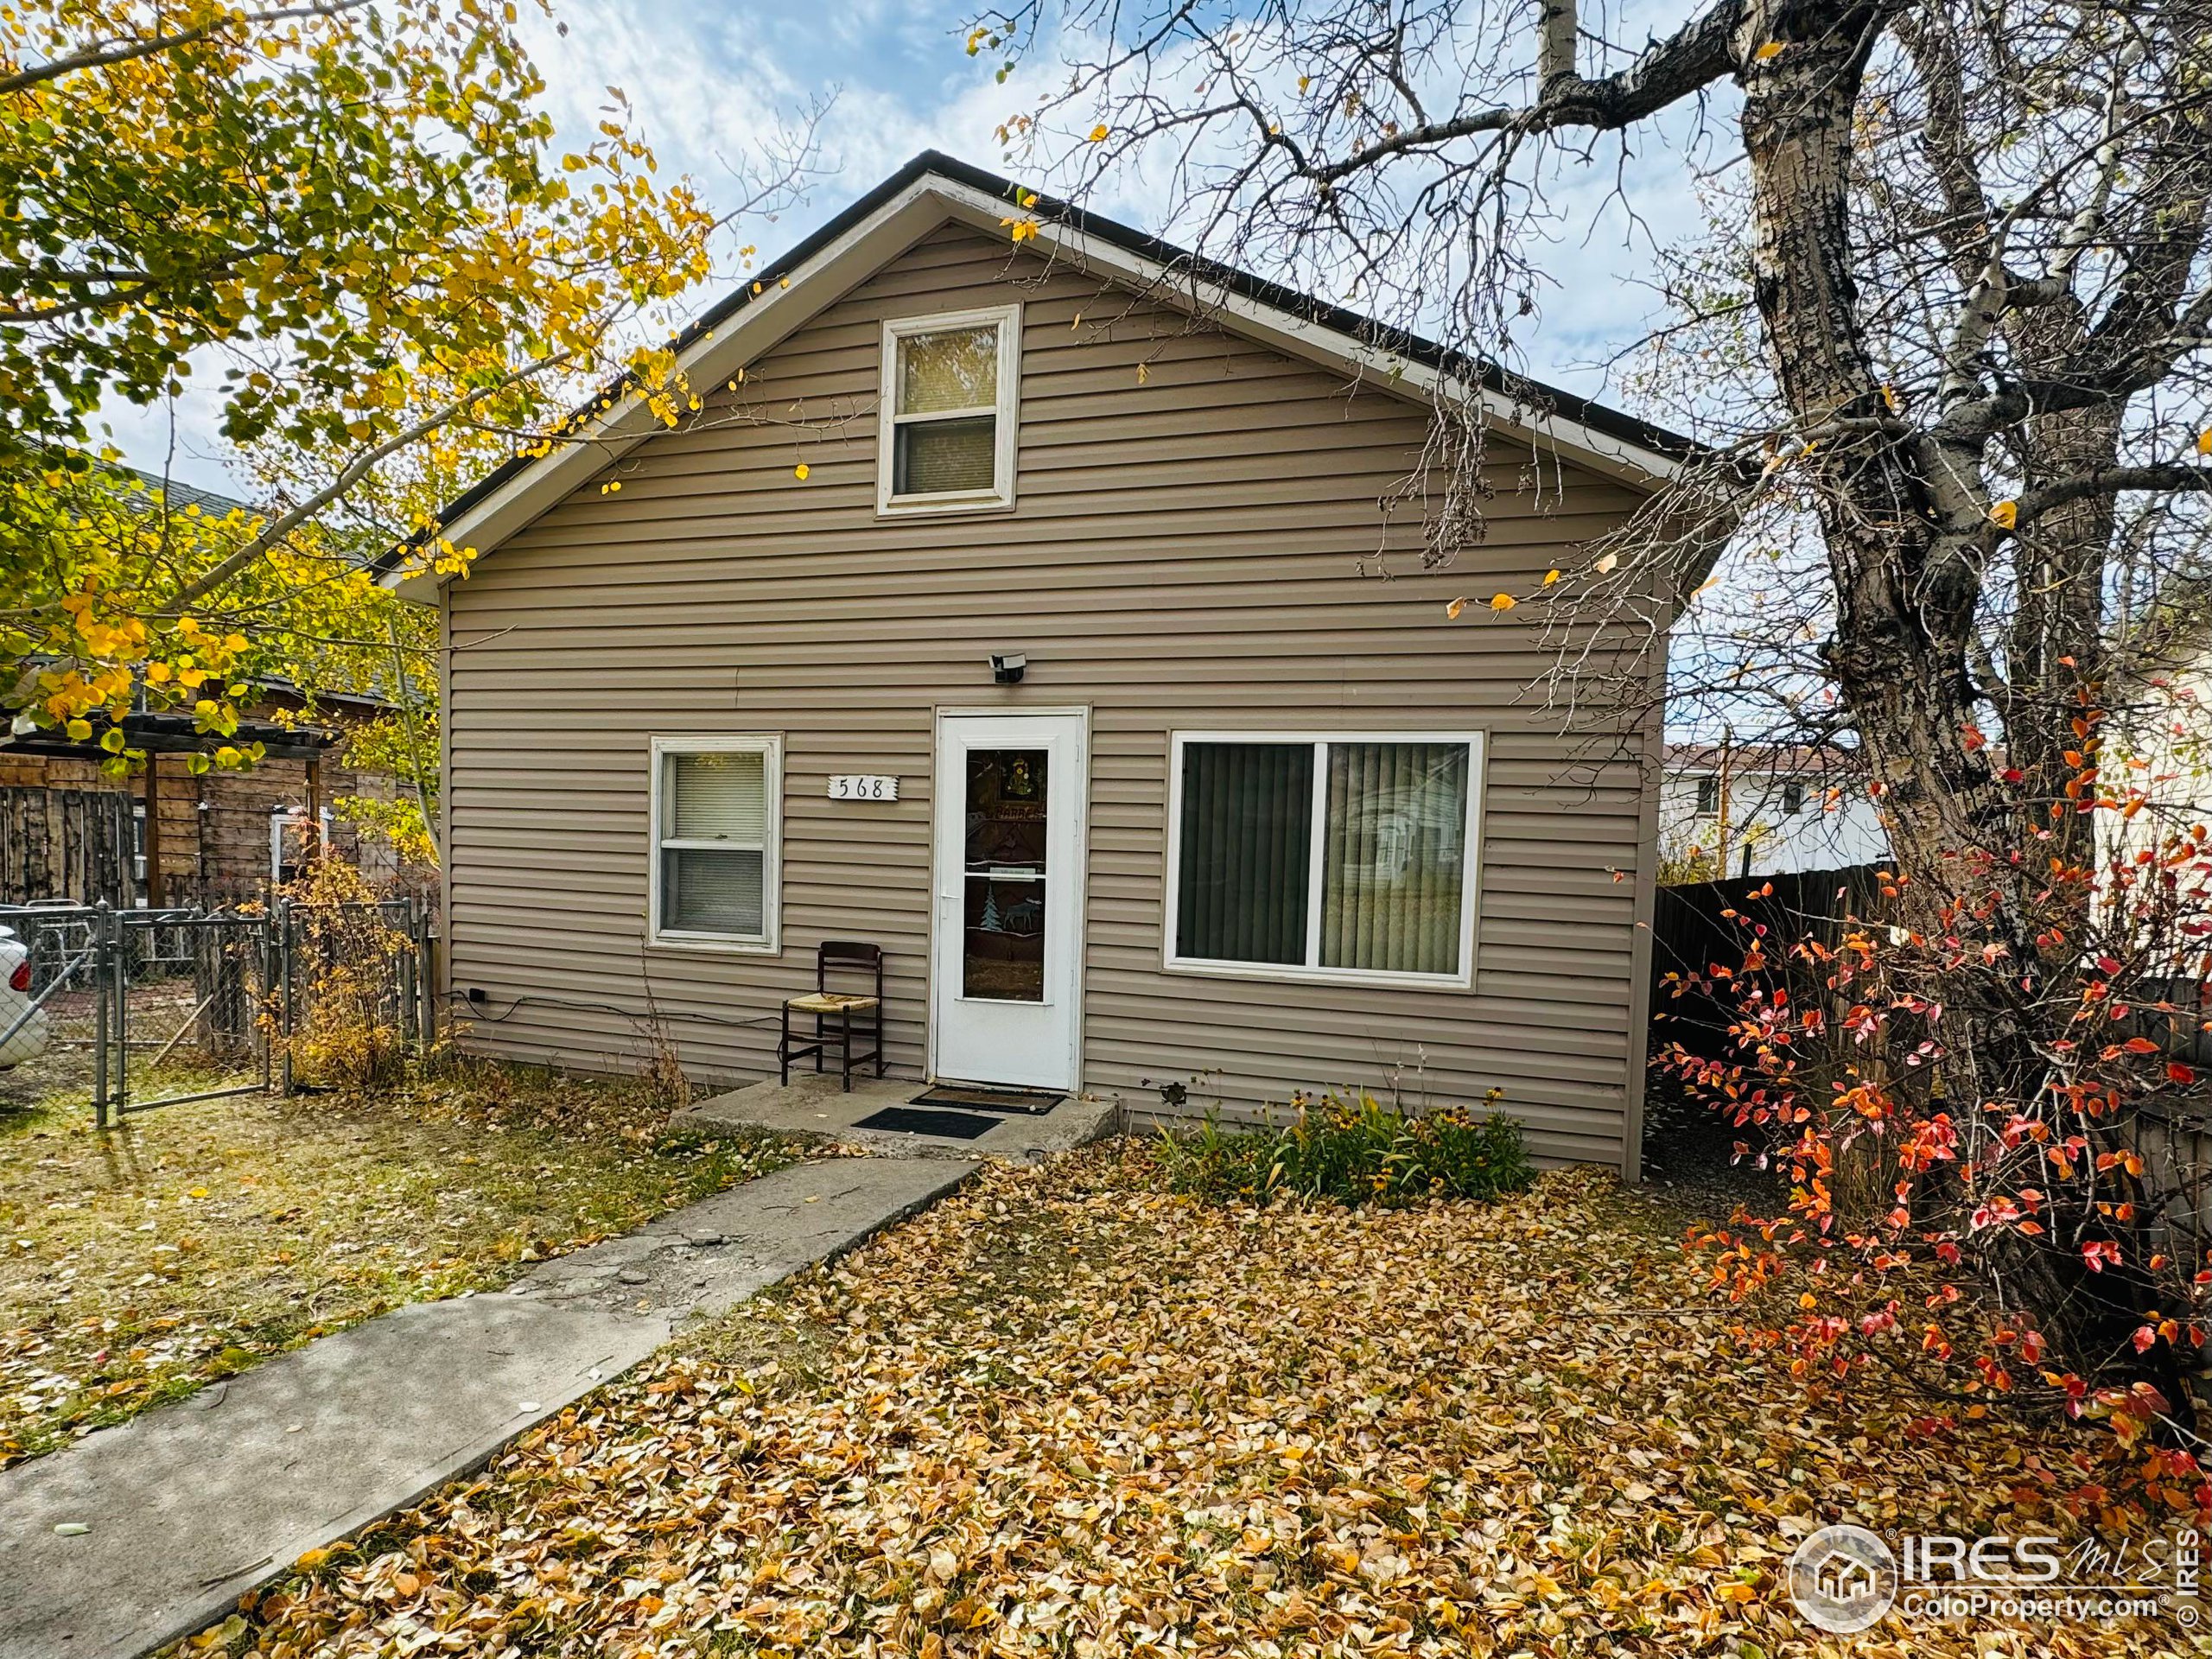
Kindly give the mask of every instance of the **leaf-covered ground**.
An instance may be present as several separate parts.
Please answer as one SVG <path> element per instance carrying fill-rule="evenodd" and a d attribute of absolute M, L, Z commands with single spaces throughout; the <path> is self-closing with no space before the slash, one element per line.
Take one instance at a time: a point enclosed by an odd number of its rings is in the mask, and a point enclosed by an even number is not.
<path fill-rule="evenodd" d="M 52 1449 L 79 1433 L 182 1395 L 296 1344 L 404 1304 L 502 1284 L 524 1263 L 592 1243 L 791 1160 L 797 1147 L 735 1134 L 671 1138 L 665 1113 L 634 1084 L 583 1081 L 473 1065 L 372 1096 L 324 1096 L 283 1102 L 253 1096 L 160 1107 L 104 1135 L 92 1128 L 81 1090 L 60 1088 L 42 1104 L 0 1109 L 0 1465 Z"/>
<path fill-rule="evenodd" d="M 2197 1650 L 2163 1628 L 1882 1630 L 1821 1649 L 1784 1601 L 1775 1574 L 1810 1525 L 1851 1518 L 1887 1531 L 2053 1525 L 2030 1495 L 2069 1447 L 2064 1430 L 1989 1416 L 1955 1433 L 1916 1425 L 1926 1402 L 1872 1385 L 1847 1400 L 1815 1398 L 1773 1358 L 1742 1353 L 1676 1245 L 1681 1218 L 1589 1172 L 1549 1174 L 1524 1198 L 1389 1211 L 1211 1209 L 1160 1194 L 1148 1154 L 1103 1149 L 1039 1169 L 996 1170 L 831 1268 L 677 1342 L 656 1362 L 536 1432 L 488 1470 L 350 1545 L 321 1553 L 204 1639 L 210 1648 L 267 1656 L 759 1654 L 916 1655 L 1701 1654 L 1749 1659 L 1810 1651 L 2006 1656 Z"/>

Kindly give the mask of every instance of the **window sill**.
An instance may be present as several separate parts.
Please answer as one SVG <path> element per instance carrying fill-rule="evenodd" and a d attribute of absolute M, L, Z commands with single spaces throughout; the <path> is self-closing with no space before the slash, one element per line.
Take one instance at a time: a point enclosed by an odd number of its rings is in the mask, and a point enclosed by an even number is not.
<path fill-rule="evenodd" d="M 988 497 L 963 498 L 906 497 L 878 501 L 878 518 L 912 518 L 1012 512 L 1015 504 L 1011 497 L 995 493 Z"/>
<path fill-rule="evenodd" d="M 1369 989 L 1423 989 L 1452 992 L 1471 991 L 1473 975 L 1446 975 L 1301 967 L 1282 964 L 1253 964 L 1170 959 L 1164 963 L 1165 972 L 1184 976 L 1289 984 L 1315 984 Z"/>
<path fill-rule="evenodd" d="M 649 931 L 645 943 L 648 949 L 677 950 L 715 954 L 773 956 L 780 954 L 780 943 L 773 939 L 753 940 L 713 934 L 657 931 Z"/>

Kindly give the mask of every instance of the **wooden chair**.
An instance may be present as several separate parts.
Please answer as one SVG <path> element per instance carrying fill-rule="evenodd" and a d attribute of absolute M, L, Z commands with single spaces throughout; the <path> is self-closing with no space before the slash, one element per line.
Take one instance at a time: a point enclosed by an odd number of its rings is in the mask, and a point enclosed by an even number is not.
<path fill-rule="evenodd" d="M 823 1072 L 823 1057 L 834 1043 L 841 1059 L 840 1071 L 842 1090 L 850 1092 L 854 1062 L 874 1060 L 878 1078 L 886 1074 L 883 1045 L 883 962 L 880 946 L 857 941 L 824 940 L 817 948 L 816 992 L 787 999 L 783 1005 L 779 1049 L 780 1083 L 788 1087 L 791 1060 L 812 1055 L 816 1074 Z M 832 992 L 827 983 L 832 969 L 873 975 L 873 995 Z M 856 1055 L 853 1048 L 855 1014 L 868 1015 L 861 1034 L 872 1039 L 873 1047 Z M 792 1014 L 811 1015 L 815 1025 L 810 1042 L 791 1029 Z"/>

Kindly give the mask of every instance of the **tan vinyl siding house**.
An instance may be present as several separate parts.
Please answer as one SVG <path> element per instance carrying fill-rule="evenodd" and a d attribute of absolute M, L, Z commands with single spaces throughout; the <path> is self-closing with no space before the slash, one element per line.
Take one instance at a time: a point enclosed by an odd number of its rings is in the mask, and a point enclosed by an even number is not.
<path fill-rule="evenodd" d="M 1453 596 L 1528 590 L 1640 499 L 1628 465 L 1500 440 L 1488 539 L 1454 570 L 1421 571 L 1420 507 L 1382 508 L 1416 464 L 1427 416 L 1389 382 L 1126 289 L 1090 261 L 945 210 L 978 176 L 925 157 L 854 219 L 860 252 L 793 275 L 808 298 L 759 350 L 730 338 L 696 418 L 613 449 L 521 469 L 449 520 L 480 552 L 468 575 L 444 582 L 448 971 L 480 1050 L 586 1068 L 634 1066 L 656 1012 L 696 1077 L 741 1082 L 773 1075 L 779 1001 L 811 987 L 817 943 L 849 938 L 884 947 L 893 1072 L 1013 1084 L 1062 1082 L 1154 1109 L 1166 1082 L 1238 1117 L 1331 1088 L 1468 1102 L 1497 1086 L 1543 1157 L 1636 1166 L 1654 804 L 1642 757 L 1656 734 L 1570 735 L 1527 690 L 1548 663 L 1536 628 L 1505 616 L 1446 620 Z M 896 342 L 950 315 L 996 370 L 944 370 Z M 895 479 L 881 461 L 887 370 L 926 424 Z M 900 511 L 898 478 L 1013 498 Z M 1179 881 L 1258 914 L 1218 922 L 1179 906 Z M 895 780 L 897 799 L 830 799 L 833 777 Z M 1192 962 L 1208 938 L 1302 961 Z M 1420 879 L 1419 918 L 1393 920 L 1391 888 Z M 1008 974 L 1049 1008 L 993 1001 Z M 1275 945 L 1236 944 L 1271 909 Z M 1019 683 L 995 682 L 991 658 L 1019 655 Z"/>

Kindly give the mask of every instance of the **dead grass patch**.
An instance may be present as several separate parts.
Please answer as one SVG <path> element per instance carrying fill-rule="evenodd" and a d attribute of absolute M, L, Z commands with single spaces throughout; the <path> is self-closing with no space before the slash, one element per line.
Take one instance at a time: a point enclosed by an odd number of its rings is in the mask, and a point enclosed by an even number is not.
<path fill-rule="evenodd" d="M 162 1107 L 103 1135 L 74 1091 L 0 1117 L 0 1465 L 49 1450 L 80 1433 L 182 1395 L 304 1341 L 409 1303 L 499 1286 L 525 1264 L 630 1230 L 669 1210 L 765 1173 L 801 1154 L 797 1141 L 732 1132 L 672 1135 L 667 1113 L 640 1084 L 464 1064 L 416 1074 L 391 1090 L 279 1100 L 252 1096 Z"/>

